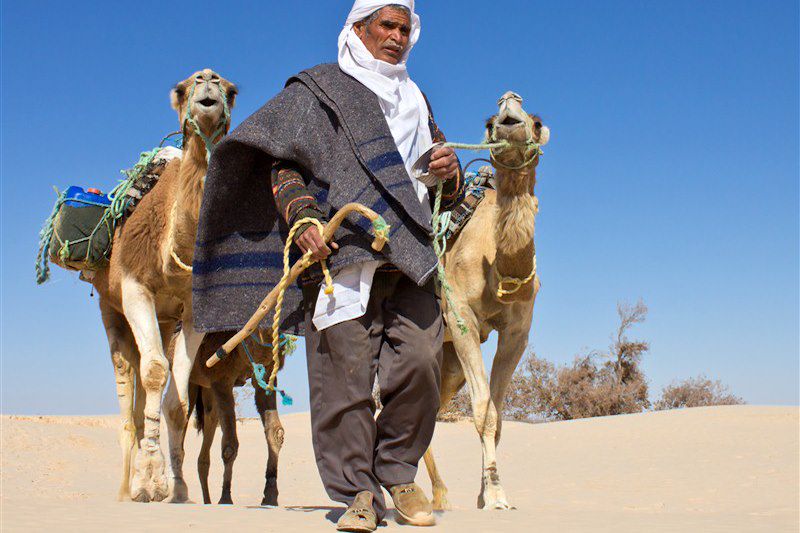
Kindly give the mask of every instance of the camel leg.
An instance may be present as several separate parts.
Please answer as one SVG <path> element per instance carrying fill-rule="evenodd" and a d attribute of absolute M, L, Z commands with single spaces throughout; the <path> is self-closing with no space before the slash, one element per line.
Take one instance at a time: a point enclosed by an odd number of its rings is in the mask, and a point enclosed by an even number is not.
<path fill-rule="evenodd" d="M 523 329 L 516 328 L 512 331 L 499 331 L 497 352 L 493 360 L 490 381 L 490 391 L 493 403 L 501 409 L 504 404 L 505 397 L 507 390 L 517 366 L 527 346 L 531 320 L 527 320 Z M 499 416 L 495 436 L 495 446 L 499 445 L 502 427 L 502 416 Z"/>
<path fill-rule="evenodd" d="M 453 397 L 464 384 L 464 375 L 453 346 L 451 343 L 445 343 L 443 349 L 442 380 L 440 391 L 440 410 L 444 410 Z M 447 488 L 437 468 L 431 446 L 423 456 L 428 474 L 432 484 L 433 499 L 432 503 L 434 510 L 448 510 L 452 508 L 447 499 Z"/>
<path fill-rule="evenodd" d="M 211 500 L 208 481 L 210 466 L 210 452 L 215 435 L 218 422 L 218 418 L 214 403 L 213 395 L 209 389 L 202 388 L 198 396 L 203 400 L 197 405 L 198 428 L 203 434 L 203 439 L 197 462 L 197 466 L 203 497 L 204 504 L 211 504 Z"/>
<path fill-rule="evenodd" d="M 190 314 L 185 314 L 183 320 L 181 331 L 176 336 L 172 361 L 172 377 L 165 400 L 164 413 L 168 423 L 170 458 L 173 477 L 172 488 L 169 503 L 183 503 L 188 501 L 188 488 L 183 477 L 184 445 L 185 435 L 189 420 L 190 405 L 189 390 L 189 379 L 196 354 L 203 336 L 193 330 Z"/>
<path fill-rule="evenodd" d="M 453 342 L 469 388 L 473 412 L 473 420 L 481 441 L 482 449 L 482 482 L 477 504 L 482 509 L 510 509 L 497 476 L 495 438 L 498 415 L 496 408 L 491 399 L 488 379 L 481 352 L 477 321 L 468 306 L 460 306 L 461 313 L 465 320 L 469 329 L 468 333 L 464 334 L 457 330 L 451 331 Z M 495 489 L 490 492 L 485 492 L 486 486 Z"/>
<path fill-rule="evenodd" d="M 490 385 L 490 400 L 487 404 L 493 409 L 497 409 L 494 420 L 494 428 L 487 428 L 482 439 L 484 450 L 484 472 L 479 500 L 479 507 L 486 509 L 509 509 L 513 508 L 508 502 L 505 492 L 501 484 L 496 461 L 496 448 L 499 442 L 502 425 L 502 408 L 507 388 L 519 361 L 527 345 L 528 332 L 530 328 L 530 317 L 524 321 L 524 327 L 515 327 L 509 331 L 499 331 L 497 351 L 493 360 Z"/>
<path fill-rule="evenodd" d="M 186 431 L 188 426 L 188 418 L 184 413 L 182 404 L 179 398 L 174 378 L 169 384 L 164 400 L 163 411 L 167 425 L 170 456 L 170 464 L 172 472 L 173 480 L 168 503 L 186 503 L 190 502 L 188 495 L 188 487 L 183 477 L 183 463 L 185 455 L 184 447 Z M 189 400 L 188 410 L 191 411 L 196 401 L 199 387 L 193 385 L 189 392 Z"/>
<path fill-rule="evenodd" d="M 190 309 L 186 309 L 182 318 L 182 326 L 175 339 L 175 346 L 172 361 L 172 378 L 176 385 L 177 397 L 185 418 L 188 424 L 189 384 L 190 375 L 199 348 L 203 338 L 203 334 L 194 330 L 192 317 Z"/>
<path fill-rule="evenodd" d="M 265 476 L 265 484 L 261 506 L 278 506 L 278 487 L 277 483 L 278 465 L 278 458 L 284 439 L 284 430 L 280 421 L 277 409 L 276 393 L 267 394 L 257 383 L 253 385 L 255 391 L 254 395 L 256 407 L 262 422 L 268 447 L 268 458 Z"/>
<path fill-rule="evenodd" d="M 231 490 L 233 467 L 238 451 L 238 441 L 236 425 L 235 402 L 231 383 L 225 382 L 213 382 L 212 387 L 215 407 L 218 413 L 222 434 L 221 449 L 224 468 L 222 493 L 218 504 L 232 504 Z"/>
<path fill-rule="evenodd" d="M 168 486 L 164 470 L 164 459 L 160 446 L 160 416 L 162 395 L 167 381 L 169 367 L 164 351 L 157 319 L 153 295 L 143 286 L 131 278 L 124 278 L 122 282 L 122 296 L 124 312 L 132 331 L 140 352 L 140 369 L 141 383 L 145 392 L 143 437 L 136 455 L 131 491 L 133 500 L 142 502 L 163 500 L 168 495 Z"/>
<path fill-rule="evenodd" d="M 136 372 L 135 371 L 137 355 L 132 336 L 124 317 L 106 305 L 101 300 L 100 305 L 102 317 L 108 340 L 115 374 L 118 399 L 120 410 L 120 425 L 118 433 L 122 456 L 122 473 L 118 495 L 118 501 L 126 501 L 130 499 L 130 486 L 131 458 L 136 442 L 135 407 Z"/>

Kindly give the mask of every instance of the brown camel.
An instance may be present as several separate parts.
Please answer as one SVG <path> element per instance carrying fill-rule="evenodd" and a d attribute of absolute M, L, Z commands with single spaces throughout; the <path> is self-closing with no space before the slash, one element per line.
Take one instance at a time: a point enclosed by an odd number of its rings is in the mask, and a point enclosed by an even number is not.
<path fill-rule="evenodd" d="M 233 387 L 243 385 L 248 378 L 252 378 L 252 384 L 255 390 L 254 399 L 263 427 L 268 446 L 268 456 L 263 497 L 261 505 L 278 506 L 277 470 L 279 453 L 283 443 L 284 433 L 277 410 L 275 393 L 267 394 L 256 382 L 251 365 L 243 345 L 239 345 L 233 355 L 211 368 L 207 368 L 205 362 L 213 353 L 215 348 L 231 337 L 232 333 L 206 333 L 190 376 L 189 413 L 196 408 L 198 430 L 203 432 L 203 441 L 197 463 L 204 503 L 211 503 L 208 481 L 210 447 L 218 424 L 222 427 L 221 449 L 224 468 L 222 493 L 218 504 L 232 504 L 231 490 L 233 467 L 238 451 L 235 405 Z M 183 477 L 184 443 L 188 420 L 180 401 L 172 379 L 164 400 L 164 413 L 169 435 L 170 460 L 173 478 L 173 487 L 168 501 L 172 503 L 188 502 L 188 490 Z M 264 345 L 260 336 L 246 341 L 247 349 L 255 362 L 264 364 L 267 377 L 272 369 L 272 349 Z M 169 356 L 174 352 L 175 342 L 170 345 Z M 262 337 L 268 338 L 270 334 L 266 333 Z"/>
<path fill-rule="evenodd" d="M 534 194 L 539 149 L 530 143 L 545 145 L 549 139 L 549 130 L 539 118 L 523 111 L 520 97 L 510 91 L 499 100 L 499 113 L 487 121 L 487 140 L 517 143 L 494 151 L 492 161 L 496 169 L 496 191 L 489 189 L 470 220 L 451 243 L 444 258 L 447 278 L 452 287 L 453 309 L 445 309 L 448 326 L 445 337 L 440 406 L 445 407 L 466 381 L 469 387 L 475 425 L 482 443 L 483 467 L 478 507 L 486 509 L 510 509 L 509 503 L 500 482 L 496 461 L 496 447 L 500 440 L 502 417 L 500 412 L 510 379 L 527 345 L 536 293 L 539 288 L 535 257 L 534 230 L 538 201 Z M 432 481 L 435 509 L 447 509 L 446 488 L 437 470 L 430 448 L 424 458 Z M 498 334 L 498 342 L 489 380 L 484 367 L 480 346 L 494 329 Z M 462 334 L 456 325 L 455 309 L 468 326 L 468 333 Z"/>
<path fill-rule="evenodd" d="M 204 178 L 207 168 L 207 150 L 229 131 L 231 110 L 237 91 L 234 85 L 207 68 L 177 84 L 171 94 L 172 107 L 178 112 L 184 135 L 183 156 L 167 164 L 155 186 L 116 230 L 109 266 L 97 272 L 91 280 L 100 297 L 100 306 L 114 365 L 122 420 L 120 430 L 123 464 L 119 498 L 145 502 L 162 500 L 168 495 L 168 486 L 164 471 L 164 460 L 160 445 L 160 424 L 161 402 L 169 371 L 165 348 L 180 320 L 183 325 L 176 342 L 174 367 L 191 369 L 202 336 L 192 329 L 191 302 L 191 265 Z M 188 382 L 176 382 L 176 389 L 182 409 L 188 414 Z M 131 451 L 138 444 L 131 476 Z M 176 374 L 188 376 L 188 371 Z"/>

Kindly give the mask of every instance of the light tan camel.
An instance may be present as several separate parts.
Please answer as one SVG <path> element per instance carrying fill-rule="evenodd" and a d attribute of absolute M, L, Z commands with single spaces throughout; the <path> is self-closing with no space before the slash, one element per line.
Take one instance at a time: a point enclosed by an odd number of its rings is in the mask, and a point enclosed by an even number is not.
<path fill-rule="evenodd" d="M 474 422 L 482 444 L 483 466 L 478 508 L 507 509 L 511 508 L 500 482 L 496 461 L 496 447 L 500 439 L 502 418 L 501 411 L 509 381 L 527 345 L 536 293 L 539 288 L 539 280 L 535 273 L 534 227 L 538 204 L 534 191 L 538 153 L 528 143 L 547 144 L 550 130 L 543 126 L 540 119 L 524 112 L 518 95 L 508 92 L 499 100 L 499 113 L 487 121 L 487 140 L 508 140 L 518 144 L 493 151 L 493 163 L 496 168 L 496 192 L 490 189 L 458 236 L 448 246 L 445 261 L 447 278 L 452 287 L 453 306 L 464 320 L 469 330 L 465 335 L 460 332 L 451 308 L 445 311 L 448 326 L 445 338 L 441 393 L 441 405 L 443 409 L 466 381 L 471 397 Z M 434 509 L 447 509 L 446 488 L 437 470 L 430 448 L 424 456 L 433 487 Z M 494 329 L 499 334 L 489 381 L 484 365 L 480 346 Z M 502 289 L 509 292 L 497 293 L 503 279 Z"/>
<path fill-rule="evenodd" d="M 197 463 L 204 503 L 211 503 L 208 480 L 210 462 L 209 455 L 217 425 L 222 427 L 221 452 L 224 466 L 223 483 L 219 504 L 232 504 L 231 490 L 233 469 L 239 446 L 236 425 L 235 402 L 233 388 L 244 384 L 247 379 L 253 377 L 253 370 L 243 345 L 239 345 L 233 355 L 211 368 L 207 368 L 205 362 L 223 342 L 232 336 L 233 332 L 207 333 L 197 353 L 197 358 L 190 374 L 189 414 L 196 407 L 198 429 L 203 432 L 203 440 Z M 284 431 L 277 412 L 276 393 L 266 394 L 253 378 L 254 398 L 257 410 L 263 426 L 268 448 L 268 456 L 263 497 L 261 505 L 278 506 L 277 470 L 279 453 L 283 443 Z M 173 485 L 168 501 L 172 503 L 189 502 L 188 489 L 183 477 L 184 443 L 188 419 L 179 400 L 174 378 L 168 388 L 164 401 L 164 413 L 169 435 L 170 460 L 173 479 Z M 258 338 L 246 340 L 247 348 L 254 361 L 264 365 L 267 377 L 272 369 L 272 349 Z M 175 342 L 170 344 L 169 357 L 174 351 Z M 268 338 L 270 334 L 263 334 L 264 339 Z"/>
<path fill-rule="evenodd" d="M 114 365 L 121 416 L 120 439 L 123 461 L 119 498 L 144 502 L 162 500 L 169 494 L 160 442 L 161 402 L 169 371 L 165 348 L 180 321 L 183 325 L 176 342 L 174 367 L 190 369 L 177 375 L 185 375 L 187 380 L 202 336 L 192 329 L 191 302 L 191 274 L 185 267 L 191 265 L 204 178 L 207 168 L 207 148 L 228 132 L 230 124 L 229 108 L 233 106 L 237 90 L 234 85 L 208 68 L 177 84 L 171 94 L 172 107 L 178 112 L 184 135 L 183 156 L 168 163 L 155 186 L 116 230 L 109 268 L 98 271 L 92 281 L 100 296 L 100 306 Z M 188 413 L 188 381 L 175 383 L 181 407 Z M 136 453 L 131 478 L 131 454 L 137 443 Z"/>

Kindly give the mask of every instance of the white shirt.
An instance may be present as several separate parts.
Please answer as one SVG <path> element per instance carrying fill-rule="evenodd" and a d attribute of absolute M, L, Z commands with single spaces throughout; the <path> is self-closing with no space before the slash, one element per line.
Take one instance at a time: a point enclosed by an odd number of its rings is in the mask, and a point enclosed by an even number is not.
<path fill-rule="evenodd" d="M 420 31 L 420 19 L 414 12 L 414 0 L 379 1 L 375 0 L 356 0 L 338 40 L 338 61 L 341 69 L 358 80 L 376 94 L 398 150 L 403 159 L 412 184 L 421 203 L 429 203 L 427 187 L 410 175 L 411 166 L 432 144 L 428 121 L 427 105 L 421 92 L 408 74 L 406 64 L 409 52 L 418 39 Z M 346 267 L 333 274 L 333 295 L 326 295 L 323 289 L 319 291 L 312 322 L 318 330 L 362 316 L 366 311 L 375 271 L 384 261 L 375 260 Z M 402 4 L 410 9 L 412 26 L 407 48 L 399 63 L 395 65 L 375 59 L 352 29 L 353 24 L 388 4 Z"/>

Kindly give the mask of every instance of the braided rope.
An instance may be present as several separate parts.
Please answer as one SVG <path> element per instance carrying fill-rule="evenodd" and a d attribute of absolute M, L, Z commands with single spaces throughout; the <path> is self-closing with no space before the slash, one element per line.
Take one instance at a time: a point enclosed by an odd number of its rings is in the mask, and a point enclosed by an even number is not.
<path fill-rule="evenodd" d="M 495 271 L 498 279 L 498 288 L 496 293 L 498 298 L 501 298 L 505 295 L 515 294 L 523 286 L 535 278 L 537 268 L 535 255 L 534 253 L 532 271 L 527 277 L 523 279 L 507 276 L 502 276 L 499 272 Z M 511 288 L 507 289 L 503 288 L 504 284 L 511 285 Z"/>
<path fill-rule="evenodd" d="M 280 354 L 280 318 L 285 291 L 289 283 L 290 271 L 290 251 L 295 234 L 300 227 L 309 223 L 317 227 L 321 235 L 324 230 L 323 224 L 317 219 L 310 217 L 305 217 L 294 223 L 287 236 L 284 248 L 283 265 L 283 275 L 278 285 L 278 293 L 273 321 L 272 336 L 273 361 L 274 363 L 268 384 L 269 390 L 276 390 L 274 385 L 279 370 Z M 329 295 L 333 293 L 333 282 L 325 260 L 320 260 L 321 266 L 326 286 L 325 293 Z M 309 249 L 301 258 L 303 269 L 315 262 L 311 259 L 312 253 Z"/>

